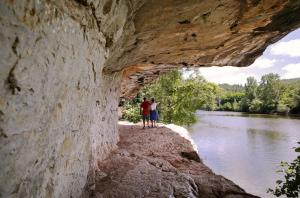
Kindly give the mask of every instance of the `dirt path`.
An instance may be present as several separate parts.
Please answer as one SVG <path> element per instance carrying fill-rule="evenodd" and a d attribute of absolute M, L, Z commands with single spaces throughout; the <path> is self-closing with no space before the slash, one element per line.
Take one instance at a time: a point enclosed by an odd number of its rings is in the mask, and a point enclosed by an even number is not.
<path fill-rule="evenodd" d="M 165 127 L 154 128 L 142 130 L 139 125 L 119 125 L 120 135 L 120 141 L 118 144 L 118 149 L 112 153 L 105 161 L 99 162 L 99 167 L 101 171 L 96 173 L 96 183 L 95 190 L 91 193 L 96 197 L 114 197 L 118 198 L 143 197 L 201 197 L 205 198 L 214 197 L 255 197 L 247 193 L 232 182 L 221 176 L 216 175 L 207 167 L 203 164 L 197 154 L 193 149 L 191 143 L 187 140 L 171 130 Z"/>

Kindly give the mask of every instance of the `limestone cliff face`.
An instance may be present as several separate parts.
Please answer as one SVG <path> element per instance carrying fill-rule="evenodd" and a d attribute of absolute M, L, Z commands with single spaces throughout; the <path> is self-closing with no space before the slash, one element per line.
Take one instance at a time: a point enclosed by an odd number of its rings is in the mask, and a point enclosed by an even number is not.
<path fill-rule="evenodd" d="M 95 2 L 87 6 L 78 1 L 0 1 L 0 24 L 1 67 L 0 112 L 1 118 L 0 139 L 1 143 L 0 176 L 0 197 L 78 197 L 86 183 L 88 171 L 96 169 L 97 160 L 103 159 L 115 147 L 118 140 L 117 121 L 117 107 L 118 103 L 120 74 L 106 75 L 102 73 L 103 66 L 109 53 L 107 46 L 109 42 L 103 27 L 110 31 L 110 26 L 121 25 L 125 21 L 110 21 L 111 17 L 103 14 L 104 1 Z M 115 15 L 122 17 L 121 12 L 126 13 L 127 7 L 114 5 L 115 9 L 120 9 Z"/>
<path fill-rule="evenodd" d="M 119 96 L 132 96 L 142 85 L 151 81 L 160 74 L 180 66 L 195 66 L 226 65 L 247 66 L 269 45 L 300 25 L 300 0 L 271 1 L 245 0 L 241 1 L 229 0 L 175 0 L 71 0 L 67 1 L 61 0 L 1 0 L 0 5 L 0 87 L 0 192 L 2 197 L 79 197 L 86 183 L 93 184 L 93 173 L 98 168 L 97 161 L 105 158 L 116 145 L 118 140 L 117 117 L 117 108 Z"/>

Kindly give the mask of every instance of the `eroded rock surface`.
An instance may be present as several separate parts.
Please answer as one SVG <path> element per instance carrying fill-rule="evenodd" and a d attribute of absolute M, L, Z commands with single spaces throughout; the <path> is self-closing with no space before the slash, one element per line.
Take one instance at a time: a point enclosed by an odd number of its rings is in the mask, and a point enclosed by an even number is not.
<path fill-rule="evenodd" d="M 300 0 L 265 1 L 249 0 L 162 0 L 17 0 L 1 0 L 0 5 L 0 169 L 0 197 L 79 197 L 87 182 L 93 184 L 95 170 L 98 170 L 97 161 L 105 158 L 115 148 L 119 138 L 117 127 L 117 109 L 119 96 L 132 97 L 140 87 L 156 78 L 158 75 L 178 67 L 225 65 L 245 66 L 253 61 L 266 47 L 299 26 L 300 22 Z"/>
<path fill-rule="evenodd" d="M 141 86 L 150 82 L 160 74 L 165 72 L 173 68 L 184 67 L 225 66 L 248 66 L 259 56 L 260 56 L 267 46 L 275 42 L 299 26 L 300 16 L 300 0 L 282 1 L 266 0 L 262 1 L 256 0 L 207 0 L 203 1 L 191 0 L 182 1 L 180 0 L 152 0 L 146 2 L 140 9 L 136 11 L 134 23 L 135 33 L 130 37 L 131 39 L 123 44 L 126 51 L 117 59 L 109 59 L 105 68 L 107 70 L 118 71 L 125 67 L 124 77 L 122 85 L 122 95 L 125 97 L 132 97 Z"/>
<path fill-rule="evenodd" d="M 0 1 L 0 106 L 0 197 L 79 197 L 86 183 L 88 172 L 97 169 L 97 160 L 102 159 L 115 147 L 118 140 L 117 119 L 117 109 L 118 105 L 120 74 L 104 75 L 102 69 L 109 51 L 106 47 L 109 40 L 105 38 L 105 30 L 110 31 L 109 26 L 114 24 L 106 14 L 102 13 L 103 1 L 94 2 L 87 7 L 79 1 L 9 1 Z M 98 20 L 93 13 L 99 17 L 105 25 L 99 26 L 106 30 L 98 29 Z M 127 9 L 115 8 L 125 13 Z"/>
<path fill-rule="evenodd" d="M 119 125 L 120 141 L 118 144 L 118 149 L 113 152 L 107 159 L 99 163 L 100 171 L 97 172 L 95 188 L 90 194 L 98 198 L 107 197 L 125 198 L 136 197 L 198 197 L 209 198 L 218 197 L 222 198 L 237 197 L 257 197 L 247 193 L 237 185 L 221 176 L 215 174 L 207 167 L 203 164 L 194 150 L 190 142 L 173 131 L 167 128 L 163 127 L 143 130 L 141 126 L 133 125 Z"/>

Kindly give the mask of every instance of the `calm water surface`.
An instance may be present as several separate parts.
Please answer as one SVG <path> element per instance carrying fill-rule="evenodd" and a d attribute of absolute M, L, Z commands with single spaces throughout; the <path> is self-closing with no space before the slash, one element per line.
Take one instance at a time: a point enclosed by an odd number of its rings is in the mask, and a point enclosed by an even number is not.
<path fill-rule="evenodd" d="M 197 111 L 198 122 L 189 128 L 191 136 L 198 148 L 199 153 L 205 164 L 211 168 L 216 174 L 220 174 L 233 181 L 250 193 L 263 197 L 274 197 L 266 193 L 266 189 L 270 187 L 274 187 L 276 179 L 280 178 L 279 174 L 275 173 L 279 168 L 280 161 L 291 161 L 295 159 L 296 155 L 291 148 L 295 146 L 300 139 L 300 119 L 294 119 L 286 117 L 263 115 L 254 115 L 232 112 L 217 112 Z"/>

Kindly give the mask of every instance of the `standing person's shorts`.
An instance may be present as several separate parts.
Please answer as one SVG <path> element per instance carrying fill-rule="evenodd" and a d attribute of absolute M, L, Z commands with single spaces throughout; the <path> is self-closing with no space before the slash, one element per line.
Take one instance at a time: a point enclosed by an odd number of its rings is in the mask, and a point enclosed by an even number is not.
<path fill-rule="evenodd" d="M 152 111 L 151 109 L 150 114 L 150 120 L 153 121 L 159 120 L 158 119 L 157 111 L 155 110 Z"/>
<path fill-rule="evenodd" d="M 148 122 L 149 118 L 149 115 L 142 115 L 142 117 L 143 121 L 147 120 Z"/>

